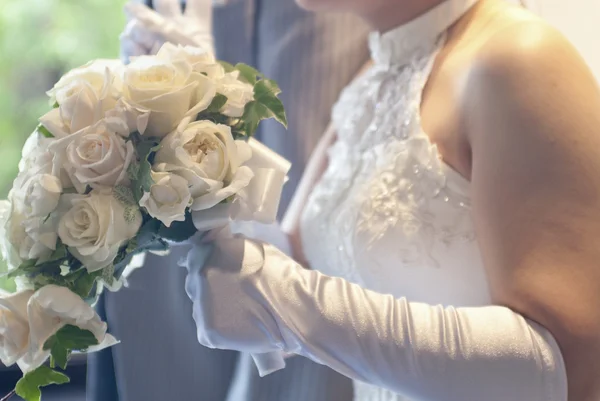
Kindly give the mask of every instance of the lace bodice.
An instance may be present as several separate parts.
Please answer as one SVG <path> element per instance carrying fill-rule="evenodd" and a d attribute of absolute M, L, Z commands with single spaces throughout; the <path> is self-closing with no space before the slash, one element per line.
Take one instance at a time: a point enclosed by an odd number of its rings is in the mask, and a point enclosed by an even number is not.
<path fill-rule="evenodd" d="M 420 17 L 384 35 L 372 34 L 370 44 L 374 66 L 344 90 L 333 111 L 333 124 L 337 130 L 338 140 L 329 150 L 329 166 L 308 200 L 302 219 L 301 229 L 305 254 L 312 267 L 330 275 L 340 276 L 371 290 L 406 298 L 411 301 L 458 306 L 475 306 L 489 304 L 490 296 L 470 213 L 469 182 L 442 161 L 435 146 L 423 130 L 420 119 L 421 94 L 438 50 L 444 42 L 446 29 L 474 4 L 477 0 L 448 0 Z M 355 383 L 355 401 L 397 401 L 406 399 L 366 384 Z"/>

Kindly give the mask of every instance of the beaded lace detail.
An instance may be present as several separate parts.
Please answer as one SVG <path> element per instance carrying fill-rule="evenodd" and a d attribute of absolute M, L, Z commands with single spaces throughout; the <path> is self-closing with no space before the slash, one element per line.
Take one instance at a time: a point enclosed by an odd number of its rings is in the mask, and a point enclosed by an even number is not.
<path fill-rule="evenodd" d="M 370 42 L 374 66 L 344 90 L 333 110 L 332 120 L 339 138 L 329 151 L 329 166 L 308 200 L 302 219 L 301 228 L 305 253 L 312 267 L 330 275 L 341 276 L 366 288 L 419 302 L 465 306 L 483 305 L 489 302 L 489 293 L 470 214 L 469 183 L 442 161 L 436 147 L 423 130 L 420 118 L 421 94 L 437 54 L 445 40 L 445 30 L 477 0 L 448 0 L 416 20 L 385 35 L 373 34 Z M 363 383 L 355 383 L 355 401 L 405 401 L 403 397 Z"/>

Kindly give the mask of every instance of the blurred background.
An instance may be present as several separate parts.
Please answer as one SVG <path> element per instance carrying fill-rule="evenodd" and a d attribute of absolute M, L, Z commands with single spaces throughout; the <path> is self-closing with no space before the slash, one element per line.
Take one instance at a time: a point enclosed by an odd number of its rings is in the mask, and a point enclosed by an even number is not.
<path fill-rule="evenodd" d="M 0 199 L 5 198 L 16 174 L 22 145 L 37 124 L 37 118 L 50 109 L 45 92 L 68 70 L 81 65 L 94 58 L 117 58 L 119 54 L 118 36 L 124 26 L 125 17 L 122 10 L 126 0 L 0 0 Z M 80 359 L 71 372 L 72 384 L 48 389 L 43 401 L 84 401 L 85 363 Z M 20 371 L 8 370 L 0 365 L 0 398 L 13 388 L 20 375 Z M 11 290 L 12 283 L 0 278 L 0 288 Z M 14 396 L 11 401 L 20 399 Z"/>
<path fill-rule="evenodd" d="M 27 137 L 37 125 L 37 118 L 49 110 L 49 105 L 45 92 L 68 70 L 95 58 L 117 58 L 119 54 L 118 37 L 124 26 L 125 17 L 122 10 L 126 0 L 0 0 L 0 199 L 5 198 L 15 176 L 22 146 Z M 11 284 L 0 278 L 0 286 L 10 289 Z"/>

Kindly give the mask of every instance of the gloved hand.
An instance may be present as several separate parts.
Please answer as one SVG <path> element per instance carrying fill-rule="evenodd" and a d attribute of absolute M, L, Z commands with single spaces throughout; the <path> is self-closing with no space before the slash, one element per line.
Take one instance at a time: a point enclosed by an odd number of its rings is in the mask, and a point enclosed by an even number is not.
<path fill-rule="evenodd" d="M 185 259 L 181 264 L 188 269 L 188 277 L 186 281 L 186 290 L 189 297 L 193 299 L 194 286 L 190 277 L 200 277 L 207 260 L 213 251 L 214 247 L 214 240 L 218 241 L 223 238 L 231 238 L 232 234 L 231 227 L 226 227 L 222 229 L 216 229 L 208 233 L 199 233 L 189 241 L 192 246 Z M 275 352 L 254 352 L 250 351 L 260 376 L 262 377 L 281 369 L 285 368 L 285 359 L 294 355 L 292 355 L 277 351 Z M 284 235 L 278 227 L 277 223 L 270 225 L 261 224 L 253 222 L 245 222 L 243 224 L 236 226 L 237 232 L 244 231 L 248 234 L 260 235 L 281 240 Z M 199 337 L 199 343 L 206 345 L 203 339 Z"/>
<path fill-rule="evenodd" d="M 183 13 L 180 0 L 153 0 L 154 10 L 139 2 L 131 1 L 124 6 L 128 19 L 124 32 L 120 35 L 121 45 L 121 57 L 124 63 L 128 63 L 131 57 L 156 53 L 165 41 L 176 44 L 200 47 L 214 54 L 214 48 L 212 32 L 212 0 L 187 0 L 185 11 Z"/>
<path fill-rule="evenodd" d="M 507 308 L 498 306 L 459 308 L 432 306 L 369 291 L 339 278 L 328 277 L 314 270 L 306 270 L 273 246 L 242 238 L 216 239 L 213 251 L 202 270 L 191 268 L 186 281 L 186 290 L 194 305 L 193 316 L 197 324 L 199 341 L 208 347 L 258 353 L 280 350 L 294 352 L 326 365 L 352 378 L 386 388 L 414 399 L 437 401 L 479 400 L 484 401 L 524 400 L 531 401 L 567 401 L 565 366 L 560 351 L 553 337 L 546 329 Z"/>

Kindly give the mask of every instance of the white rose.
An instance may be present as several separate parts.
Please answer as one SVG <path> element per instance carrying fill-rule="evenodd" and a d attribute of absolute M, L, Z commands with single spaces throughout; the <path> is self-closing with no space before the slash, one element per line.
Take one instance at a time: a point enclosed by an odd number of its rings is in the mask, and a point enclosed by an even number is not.
<path fill-rule="evenodd" d="M 4 259 L 7 263 L 9 271 L 16 269 L 23 261 L 36 259 L 40 261 L 47 259 L 56 248 L 56 227 L 57 220 L 55 215 L 50 218 L 42 217 L 27 218 L 14 202 L 8 201 L 2 201 L 0 204 L 0 250 Z"/>
<path fill-rule="evenodd" d="M 133 132 L 137 131 L 141 133 L 145 133 L 150 117 L 150 110 L 139 107 L 134 107 L 127 103 L 124 99 L 120 99 L 115 106 L 115 108 L 107 112 L 105 116 L 105 121 L 108 127 L 116 133 L 126 138 Z"/>
<path fill-rule="evenodd" d="M 36 173 L 46 173 L 51 174 L 55 171 L 53 163 L 53 154 L 47 149 L 55 139 L 45 137 L 35 130 L 27 139 L 22 149 L 22 157 L 19 163 L 19 172 Z"/>
<path fill-rule="evenodd" d="M 191 204 L 191 197 L 187 180 L 177 175 L 163 172 L 152 172 L 152 176 L 154 183 L 151 187 L 150 192 L 145 192 L 140 201 L 140 206 L 145 207 L 149 214 L 153 217 L 161 221 L 165 226 L 169 227 L 173 221 L 185 221 L 185 216 L 186 208 Z"/>
<path fill-rule="evenodd" d="M 141 114 L 150 112 L 149 119 L 146 129 L 142 134 L 149 136 L 163 137 L 175 129 L 184 117 L 189 116 L 194 117 L 209 106 L 216 92 L 214 83 L 208 78 L 198 73 L 193 72 L 192 67 L 188 62 L 183 60 L 173 61 L 166 61 L 155 56 L 142 56 L 133 58 L 133 62 L 126 66 L 124 77 L 123 95 L 126 102 Z"/>
<path fill-rule="evenodd" d="M 70 208 L 60 219 L 58 226 L 58 234 L 63 243 L 69 247 L 69 251 L 91 272 L 101 269 L 109 265 L 115 258 L 120 247 L 128 240 L 136 235 L 141 225 L 142 217 L 139 209 L 132 211 L 127 211 L 124 205 L 111 194 L 101 193 L 93 190 L 89 195 L 79 195 L 63 196 L 70 204 Z"/>
<path fill-rule="evenodd" d="M 50 150 L 55 152 L 59 160 L 78 192 L 83 193 L 88 185 L 94 188 L 101 187 L 113 187 L 120 184 L 128 185 L 127 170 L 135 154 L 135 150 L 131 141 L 126 141 L 122 136 L 118 135 L 108 127 L 105 121 L 99 121 L 98 123 L 79 132 L 57 141 L 50 146 Z"/>
<path fill-rule="evenodd" d="M 82 298 L 65 287 L 53 285 L 46 285 L 33 294 L 29 300 L 27 307 L 27 314 L 29 325 L 29 334 L 27 352 L 17 362 L 22 371 L 26 372 L 36 369 L 49 357 L 49 350 L 43 350 L 45 342 L 59 330 L 66 325 L 72 325 L 91 332 L 95 337 L 99 344 L 90 348 L 89 351 L 96 351 L 113 345 L 118 342 L 110 335 L 106 333 L 107 325 L 100 318 L 93 308 L 86 303 Z"/>
<path fill-rule="evenodd" d="M 114 107 L 120 95 L 119 90 L 121 85 L 118 78 L 105 60 L 96 60 L 78 68 L 73 69 L 60 79 L 56 85 L 48 93 L 52 102 L 58 103 L 59 107 L 53 109 L 40 118 L 40 122 L 57 138 L 67 136 L 95 123 L 104 117 L 105 113 Z"/>
<path fill-rule="evenodd" d="M 25 355 L 28 349 L 29 327 L 27 309 L 28 302 L 34 291 L 29 290 L 7 295 L 0 295 L 0 360 L 4 366 L 10 366 L 16 362 Z"/>
<path fill-rule="evenodd" d="M 243 141 L 235 141 L 232 136 L 230 127 L 206 121 L 197 121 L 190 124 L 181 131 L 174 131 L 163 140 L 162 145 L 155 157 L 155 171 L 171 172 L 181 176 L 187 180 L 193 200 L 191 210 L 201 210 L 210 208 L 238 192 L 243 188 L 247 186 L 254 173 L 249 168 L 241 165 L 250 159 L 251 151 L 248 145 Z"/>
<path fill-rule="evenodd" d="M 24 183 L 22 205 L 24 211 L 24 215 L 28 217 L 46 217 L 55 210 L 58 205 L 59 199 L 63 189 L 60 179 L 50 174 L 37 174 L 32 176 Z"/>
<path fill-rule="evenodd" d="M 227 102 L 220 111 L 225 115 L 232 117 L 242 117 L 246 104 L 254 99 L 253 86 L 239 79 L 239 71 L 234 71 L 224 75 L 217 83 L 217 92 L 227 97 Z"/>
<path fill-rule="evenodd" d="M 59 178 L 63 188 L 71 188 L 73 185 L 65 170 L 61 168 L 61 158 L 55 158 L 55 152 L 51 150 L 58 139 L 45 137 L 35 130 L 27 139 L 22 150 L 22 157 L 18 165 L 20 173 L 13 184 L 14 187 L 22 188 L 25 182 L 32 176 L 38 174 L 50 174 Z"/>
<path fill-rule="evenodd" d="M 202 48 L 190 46 L 175 45 L 167 41 L 160 49 L 157 54 L 158 57 L 164 60 L 172 61 L 179 61 L 183 60 L 188 62 L 192 67 L 193 71 L 204 75 L 213 80 L 221 79 L 225 74 L 224 69 L 216 60 L 212 53 Z"/>

